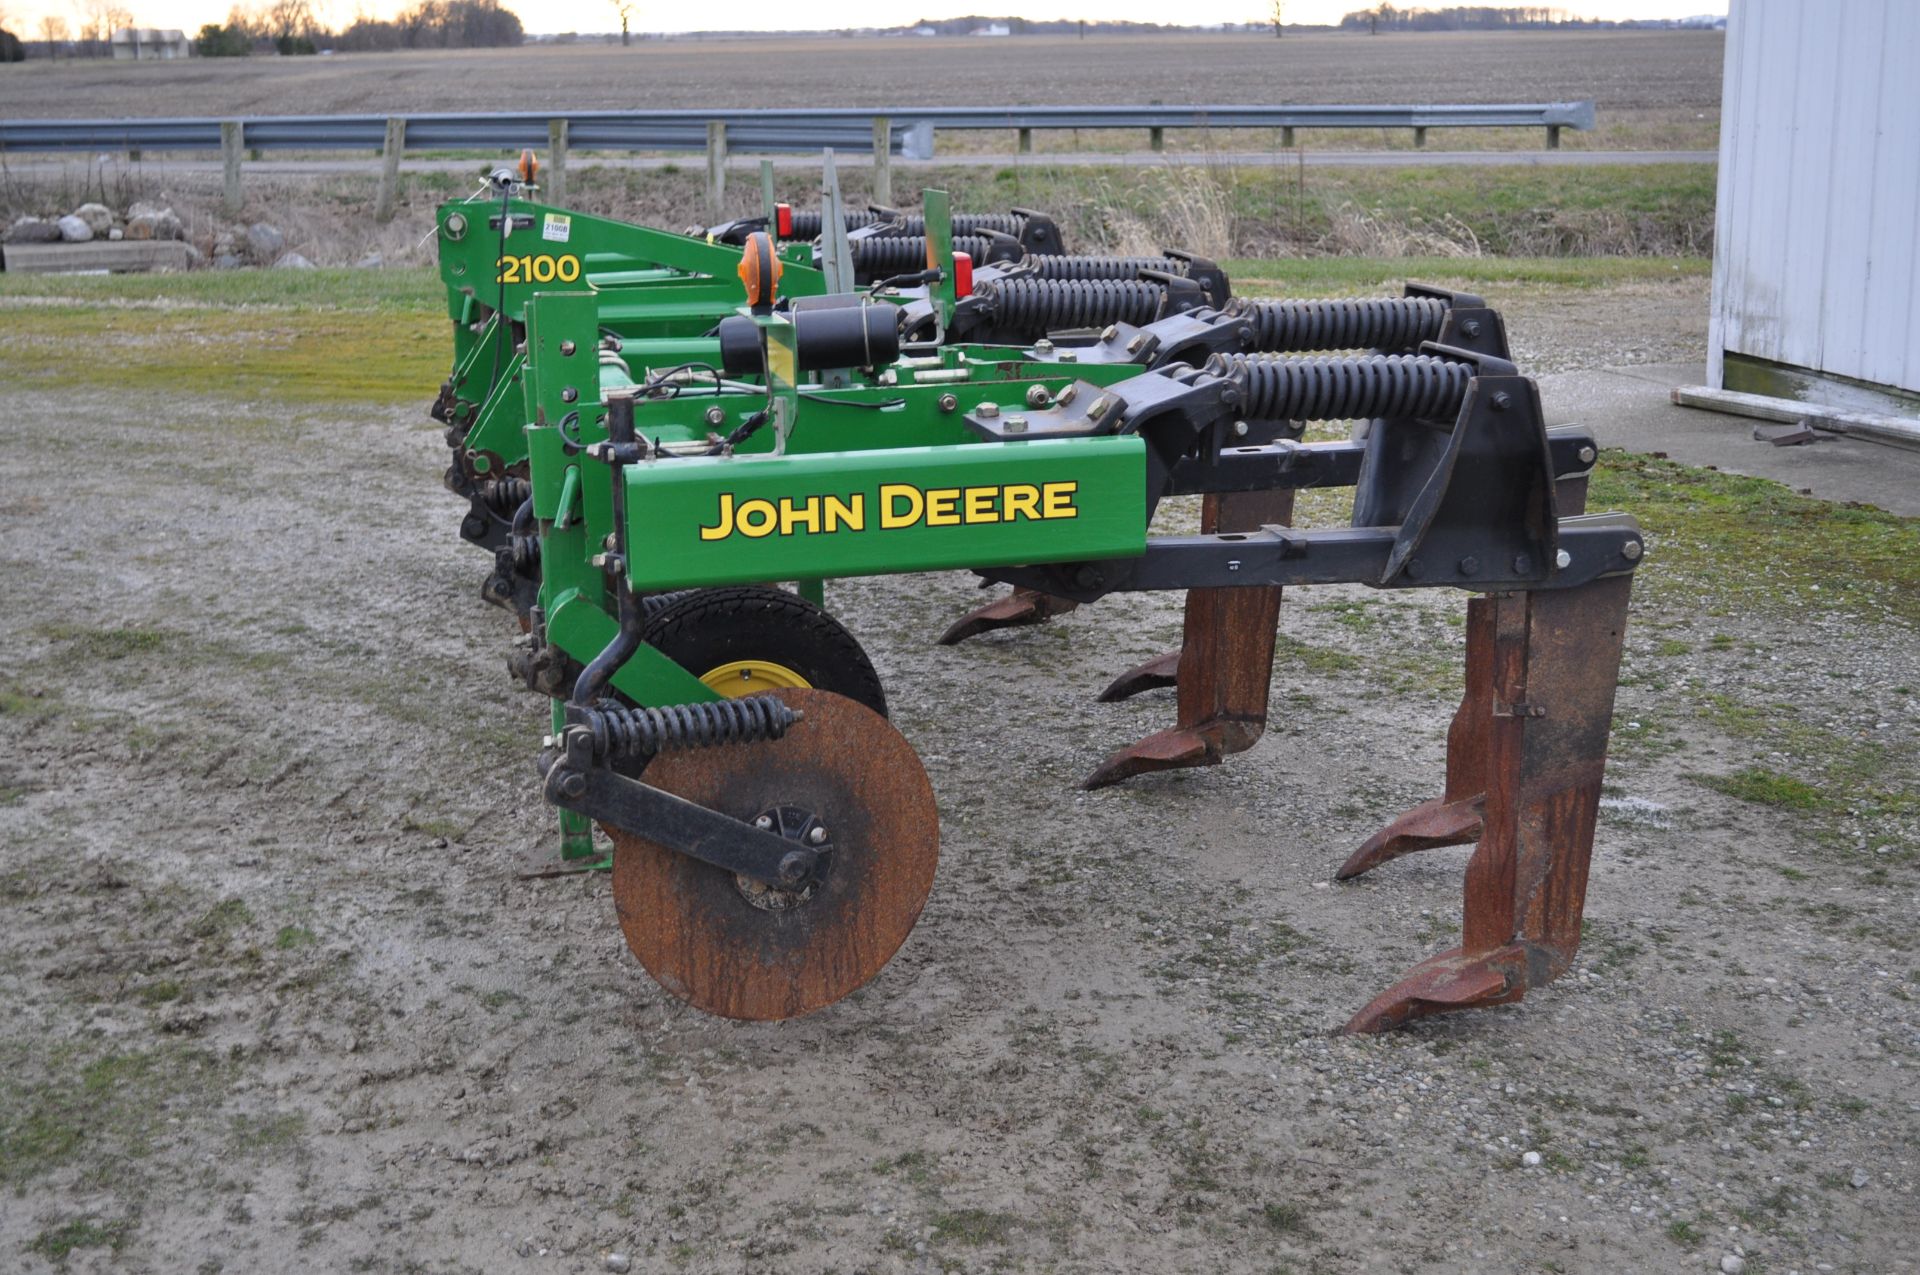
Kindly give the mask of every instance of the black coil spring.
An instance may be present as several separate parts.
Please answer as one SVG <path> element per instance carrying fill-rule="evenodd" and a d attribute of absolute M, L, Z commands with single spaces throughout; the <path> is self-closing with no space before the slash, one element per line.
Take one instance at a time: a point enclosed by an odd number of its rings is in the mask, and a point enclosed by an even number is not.
<path fill-rule="evenodd" d="M 492 481 L 478 484 L 475 496 L 489 512 L 504 520 L 510 520 L 519 508 L 531 495 L 531 487 L 527 480 L 512 476 L 504 476 Z"/>
<path fill-rule="evenodd" d="M 989 231 L 1018 236 L 1025 218 L 1010 213 L 988 213 L 972 214 L 960 213 L 952 216 L 952 230 L 955 235 L 982 235 Z M 792 217 L 792 232 L 789 238 L 796 240 L 810 240 L 820 237 L 824 221 L 821 212 L 794 210 Z M 872 210 L 849 210 L 845 216 L 846 228 L 850 231 L 875 224 L 882 219 Z M 925 219 L 919 215 L 905 215 L 900 233 L 909 236 L 925 236 Z"/>
<path fill-rule="evenodd" d="M 850 245 L 857 275 L 867 282 L 920 271 L 926 268 L 927 241 L 924 236 L 902 236 L 886 238 L 869 238 L 852 241 Z M 952 246 L 955 251 L 968 253 L 976 264 L 984 263 L 990 244 L 986 237 L 955 235 Z"/>
<path fill-rule="evenodd" d="M 1179 259 L 1162 257 L 1092 256 L 1031 256 L 1026 263 L 1035 278 L 1084 280 L 1101 279 L 1135 279 L 1141 270 L 1153 270 L 1184 276 L 1188 274 L 1188 263 Z"/>
<path fill-rule="evenodd" d="M 1228 311 L 1249 320 L 1255 331 L 1255 350 L 1270 352 L 1295 352 L 1350 349 L 1389 352 L 1417 350 L 1421 342 L 1437 338 L 1448 307 L 1445 302 L 1434 298 L 1413 297 L 1396 299 L 1374 298 L 1265 301 L 1235 300 Z"/>
<path fill-rule="evenodd" d="M 799 713 L 772 695 L 752 695 L 741 698 L 649 708 L 628 707 L 604 700 L 575 719 L 593 732 L 595 757 L 638 758 L 675 750 L 781 738 L 800 718 Z"/>
<path fill-rule="evenodd" d="M 1025 277 L 988 281 L 976 286 L 975 293 L 992 312 L 997 331 L 1017 331 L 1032 339 L 1055 331 L 1077 328 L 1100 328 L 1119 322 L 1142 325 L 1154 320 L 1166 290 L 1161 284 L 1135 279 L 1052 279 Z"/>
<path fill-rule="evenodd" d="M 1389 355 L 1352 358 L 1295 358 L 1238 354 L 1211 356 L 1204 368 L 1206 373 L 1236 380 L 1242 387 L 1242 413 L 1247 419 L 1266 421 L 1342 420 L 1378 418 L 1431 419 L 1457 415 L 1475 368 L 1468 364 L 1430 356 Z"/>

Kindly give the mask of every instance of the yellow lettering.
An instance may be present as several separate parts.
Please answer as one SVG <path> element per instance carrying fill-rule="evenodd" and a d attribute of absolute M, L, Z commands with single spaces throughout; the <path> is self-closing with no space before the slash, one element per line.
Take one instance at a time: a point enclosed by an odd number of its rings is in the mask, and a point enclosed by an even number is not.
<path fill-rule="evenodd" d="M 1041 494 L 1038 488 L 1027 484 L 1016 484 L 1005 487 L 1002 503 L 1004 521 L 1014 521 L 1019 515 L 1033 521 L 1040 518 L 1039 506 Z"/>
<path fill-rule="evenodd" d="M 959 525 L 960 519 L 957 509 L 961 489 L 955 488 L 929 489 L 926 494 L 925 521 L 928 526 L 950 526 Z"/>
<path fill-rule="evenodd" d="M 882 529 L 893 529 L 910 526 L 919 521 L 924 507 L 923 496 L 919 489 L 909 484 L 890 483 L 881 485 L 880 492 L 882 507 L 880 512 Z M 895 503 L 899 501 L 906 501 L 906 511 L 902 513 Z"/>
<path fill-rule="evenodd" d="M 741 504 L 734 516 L 738 531 L 749 538 L 760 538 L 772 533 L 778 521 L 778 515 L 772 503 L 764 499 L 756 499 Z"/>
<path fill-rule="evenodd" d="M 964 510 L 966 523 L 993 523 L 999 520 L 999 515 L 993 503 L 999 489 L 992 487 L 971 487 L 966 489 Z"/>
<path fill-rule="evenodd" d="M 818 497 L 808 497 L 798 508 L 790 498 L 783 498 L 780 502 L 780 532 L 781 536 L 792 535 L 796 526 L 802 526 L 810 533 L 818 533 L 820 529 L 820 501 Z"/>
<path fill-rule="evenodd" d="M 1073 481 L 1044 483 L 1042 490 L 1043 511 L 1041 517 L 1048 519 L 1069 519 L 1077 517 L 1077 510 L 1073 502 L 1074 495 L 1077 490 L 1077 482 Z"/>
<path fill-rule="evenodd" d="M 718 520 L 715 526 L 699 526 L 699 538 L 704 541 L 709 541 L 723 539 L 732 534 L 734 529 L 734 496 L 730 493 L 719 493 Z"/>
<path fill-rule="evenodd" d="M 827 532 L 832 532 L 843 526 L 852 531 L 864 531 L 864 495 L 856 493 L 847 501 L 830 495 L 825 498 L 825 528 Z"/>

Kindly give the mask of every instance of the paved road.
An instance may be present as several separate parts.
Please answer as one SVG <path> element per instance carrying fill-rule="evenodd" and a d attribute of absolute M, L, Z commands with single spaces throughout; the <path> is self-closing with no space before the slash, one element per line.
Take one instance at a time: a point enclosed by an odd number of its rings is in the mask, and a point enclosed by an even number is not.
<path fill-rule="evenodd" d="M 1164 165 L 1292 165 L 1303 161 L 1307 167 L 1360 168 L 1507 166 L 1568 166 L 1712 163 L 1718 159 L 1714 151 L 1404 151 L 1322 151 L 1219 154 L 1203 152 L 1077 152 L 1044 154 L 966 153 L 943 155 L 927 161 L 894 160 L 896 169 L 963 166 L 1015 166 L 1042 168 L 1078 165 L 1145 167 Z M 374 171 L 375 159 L 321 159 L 275 158 L 248 165 L 249 169 L 287 176 L 320 175 Z M 21 177 L 47 177 L 94 161 L 94 156 L 75 156 L 23 159 L 17 154 L 9 159 L 9 171 Z M 671 165 L 686 167 L 703 163 L 700 154 L 678 156 L 575 158 L 574 166 L 591 164 L 630 169 L 656 169 Z M 143 168 L 195 173 L 218 173 L 222 166 L 217 158 L 145 158 Z M 417 172 L 465 172 L 478 166 L 474 159 L 423 158 L 403 160 L 403 170 Z M 778 168 L 817 168 L 817 155 L 773 156 Z M 750 171 L 757 166 L 757 156 L 734 155 L 729 169 Z M 869 158 L 863 152 L 842 155 L 843 166 L 865 165 Z M 124 156 L 110 156 L 112 164 L 125 164 Z"/>

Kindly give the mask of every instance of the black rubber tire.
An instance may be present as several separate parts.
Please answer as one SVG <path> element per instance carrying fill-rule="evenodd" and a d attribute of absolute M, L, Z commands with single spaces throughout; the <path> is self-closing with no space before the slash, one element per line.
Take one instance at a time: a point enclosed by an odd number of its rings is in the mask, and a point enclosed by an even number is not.
<path fill-rule="evenodd" d="M 655 612 L 645 623 L 644 640 L 697 676 L 722 664 L 751 659 L 774 662 L 795 671 L 814 688 L 843 695 L 886 717 L 887 705 L 879 677 L 858 641 L 828 613 L 793 593 L 757 585 L 698 589 Z"/>

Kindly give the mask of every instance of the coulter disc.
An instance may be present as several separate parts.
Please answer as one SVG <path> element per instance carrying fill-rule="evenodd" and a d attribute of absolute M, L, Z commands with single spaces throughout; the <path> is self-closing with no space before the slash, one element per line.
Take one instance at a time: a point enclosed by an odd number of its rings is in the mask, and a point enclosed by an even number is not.
<path fill-rule="evenodd" d="M 670 752 L 647 765 L 644 782 L 748 823 L 764 817 L 798 844 L 823 845 L 822 867 L 797 890 L 773 889 L 617 829 L 606 829 L 614 844 L 613 890 L 620 923 L 630 948 L 650 974 L 673 995 L 704 1011 L 736 1019 L 773 1020 L 800 1016 L 849 995 L 880 971 L 912 930 L 932 886 L 938 859 L 938 816 L 931 785 L 912 746 L 886 719 L 854 700 L 816 689 L 789 688 L 776 693 L 805 716 L 783 739 Z M 815 828 L 826 830 L 824 844 L 810 840 Z"/>

